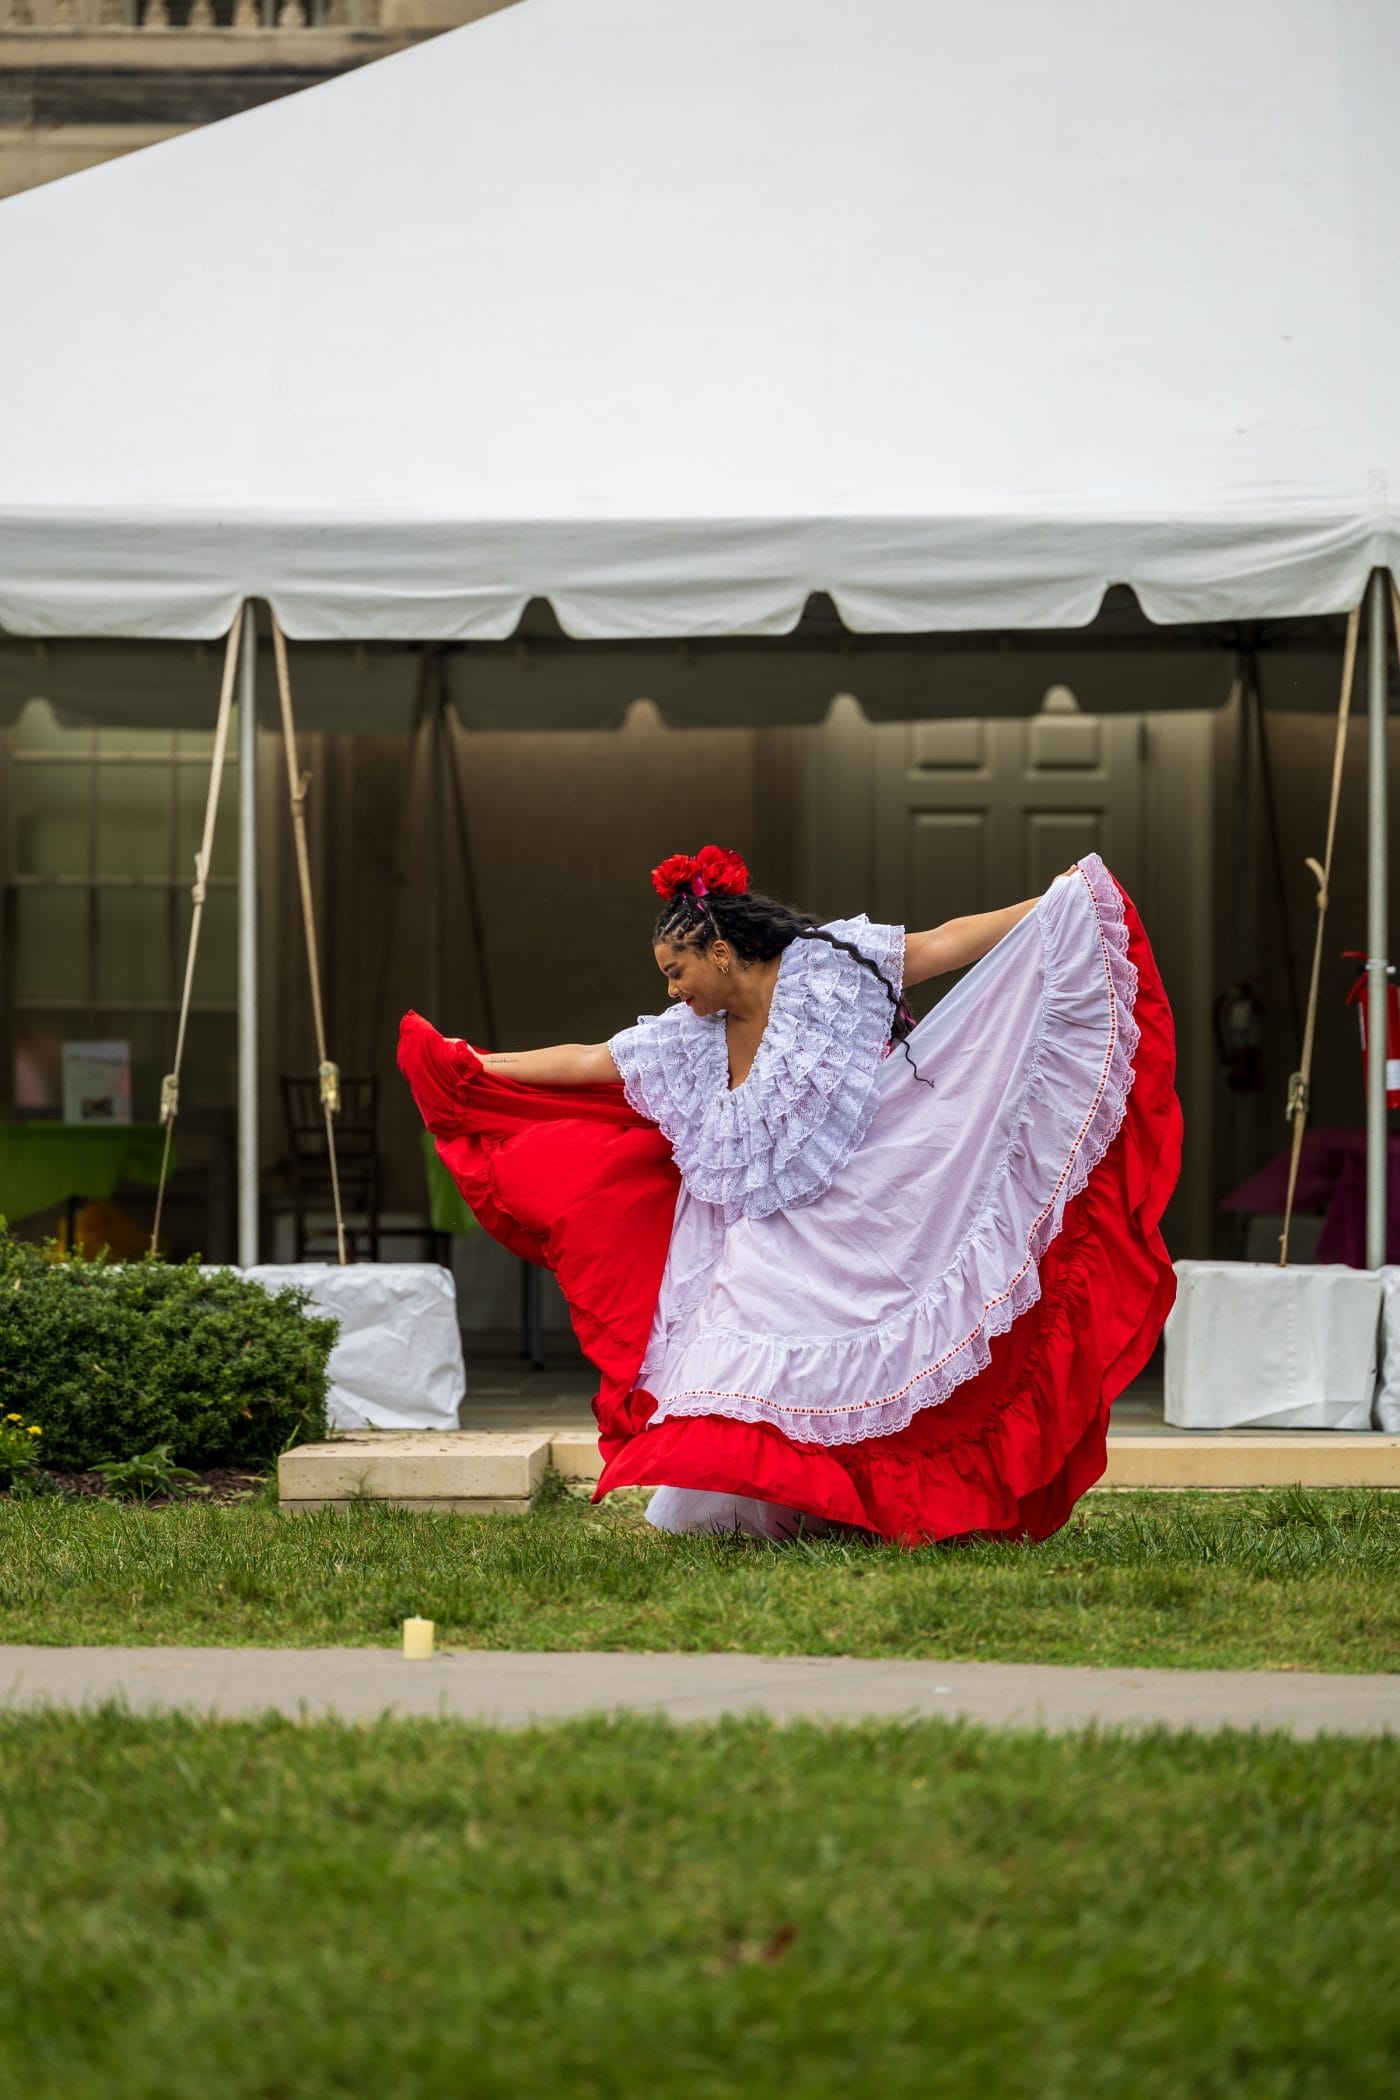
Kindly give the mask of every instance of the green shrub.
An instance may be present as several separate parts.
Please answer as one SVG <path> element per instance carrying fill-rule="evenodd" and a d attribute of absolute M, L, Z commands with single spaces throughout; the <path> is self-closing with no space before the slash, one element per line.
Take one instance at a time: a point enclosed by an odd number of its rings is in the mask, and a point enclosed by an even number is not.
<path fill-rule="evenodd" d="M 40 1425 L 26 1424 L 19 1412 L 7 1412 L 0 1421 L 0 1488 L 12 1487 L 16 1480 L 31 1473 L 39 1462 L 38 1439 L 43 1435 Z"/>
<path fill-rule="evenodd" d="M 43 1424 L 42 1462 L 56 1469 L 84 1469 L 168 1444 L 174 1463 L 196 1467 L 255 1465 L 268 1461 L 291 1442 L 324 1434 L 328 1357 L 339 1330 L 334 1318 L 308 1316 L 309 1292 L 292 1287 L 271 1293 L 237 1272 L 150 1259 L 120 1268 L 76 1255 L 61 1262 L 39 1247 L 15 1239 L 0 1226 L 0 1415 L 13 1410 Z"/>

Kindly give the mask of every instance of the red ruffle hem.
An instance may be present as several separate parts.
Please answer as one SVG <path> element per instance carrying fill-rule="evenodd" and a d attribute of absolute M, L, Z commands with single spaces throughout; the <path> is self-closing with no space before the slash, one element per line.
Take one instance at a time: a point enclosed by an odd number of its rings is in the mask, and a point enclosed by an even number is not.
<path fill-rule="evenodd" d="M 1040 1298 L 990 1344 L 987 1367 L 894 1434 L 832 1447 L 794 1441 L 774 1426 L 711 1415 L 668 1418 L 648 1428 L 656 1401 L 636 1386 L 668 1251 L 678 1179 L 665 1138 L 625 1104 L 621 1085 L 567 1091 L 527 1087 L 488 1075 L 467 1045 L 449 1043 L 414 1012 L 402 1022 L 398 1060 L 441 1157 L 481 1224 L 512 1251 L 555 1271 L 582 1347 L 601 1375 L 595 1407 L 605 1468 L 597 1492 L 663 1483 L 776 1503 L 909 1545 L 975 1534 L 1038 1540 L 1052 1535 L 1105 1468 L 1109 1408 L 1150 1357 L 1174 1297 L 1175 1280 L 1159 1224 L 1181 1165 L 1181 1117 L 1174 1091 L 1174 1034 L 1170 1010 L 1141 922 L 1125 896 L 1130 960 L 1136 969 L 1139 1041 L 1123 1125 L 1081 1192 L 1066 1206 L 1062 1229 L 1040 1259 Z"/>

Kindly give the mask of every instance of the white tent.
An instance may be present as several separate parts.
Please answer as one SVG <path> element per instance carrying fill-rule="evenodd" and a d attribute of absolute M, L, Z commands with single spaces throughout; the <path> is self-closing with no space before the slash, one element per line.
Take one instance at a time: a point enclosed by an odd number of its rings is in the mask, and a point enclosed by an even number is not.
<path fill-rule="evenodd" d="M 1359 601 L 1373 569 L 1400 570 L 1400 126 L 1400 10 L 1383 0 L 522 0 L 523 4 L 358 73 L 1 205 L 0 623 L 17 635 L 209 639 L 227 630 L 241 599 L 266 598 L 290 635 L 309 641 L 508 637 L 530 599 L 544 598 L 574 639 L 777 635 L 818 591 L 860 633 L 1066 628 L 1091 621 L 1109 585 L 1126 584 L 1160 623 L 1336 612 Z M 1382 805 L 1373 816 L 1373 959 L 1384 955 Z M 1372 623 L 1373 762 L 1384 705 L 1379 588 Z"/>
<path fill-rule="evenodd" d="M 1400 567 L 1400 126 L 1400 11 L 1388 0 L 524 0 L 524 4 L 326 85 L 7 202 L 1 209 L 0 623 L 19 633 L 208 638 L 227 630 L 240 597 L 263 596 L 295 637 L 504 637 L 538 595 L 574 637 L 782 632 L 812 591 L 828 591 L 848 626 L 863 631 L 1075 626 L 1091 619 L 1108 583 L 1129 583 L 1154 621 L 1333 611 L 1358 602 L 1372 566 Z"/>

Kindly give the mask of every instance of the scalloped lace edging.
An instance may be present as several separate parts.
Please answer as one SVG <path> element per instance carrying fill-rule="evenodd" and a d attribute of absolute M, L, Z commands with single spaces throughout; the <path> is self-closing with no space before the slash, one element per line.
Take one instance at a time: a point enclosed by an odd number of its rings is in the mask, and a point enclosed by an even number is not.
<path fill-rule="evenodd" d="M 630 1106 L 656 1123 L 671 1144 L 675 1163 L 692 1194 L 719 1209 L 729 1224 L 804 1206 L 819 1197 L 862 1142 L 878 1104 L 880 1068 L 892 1018 L 889 999 L 880 983 L 850 957 L 823 942 L 799 938 L 783 952 L 767 1025 L 751 1070 L 743 1084 L 730 1090 L 723 1022 L 678 1008 L 642 1019 L 609 1043 Z M 831 922 L 825 930 L 854 943 L 901 991 L 904 930 L 862 918 Z"/>
<path fill-rule="evenodd" d="M 924 1408 L 939 1404 L 989 1365 L 991 1343 L 1040 1300 L 1039 1262 L 1062 1228 L 1065 1208 L 1081 1192 L 1124 1125 L 1140 1034 L 1134 1014 L 1139 978 L 1128 954 L 1128 932 L 1120 893 L 1099 856 L 1091 855 L 1078 866 L 1095 917 L 1107 1004 L 1107 1032 L 1099 1073 L 1073 1142 L 1058 1163 L 1037 1157 L 1036 1116 L 1074 1066 L 1052 1023 L 1058 1006 L 1068 1009 L 1084 997 L 1083 988 L 1057 985 L 1050 970 L 1042 1021 L 1014 1131 L 958 1250 L 942 1277 L 919 1301 L 879 1325 L 823 1345 L 758 1335 L 726 1337 L 732 1348 L 716 1352 L 714 1330 L 679 1349 L 678 1387 L 659 1398 L 655 1419 L 710 1414 L 776 1426 L 794 1441 L 837 1447 L 899 1432 Z M 820 1356 L 857 1358 L 864 1349 L 874 1365 L 886 1360 L 889 1341 L 899 1332 L 915 1339 L 921 1329 L 928 1345 L 950 1331 L 957 1336 L 895 1391 L 853 1406 L 805 1408 L 778 1402 L 760 1392 L 684 1386 L 684 1358 L 692 1352 L 728 1356 L 750 1376 L 764 1360 L 791 1380 L 820 1376 Z M 701 1294 L 691 1278 L 684 1307 L 667 1308 L 666 1334 L 673 1337 Z M 793 1358 L 805 1350 L 815 1356 L 811 1374 L 794 1369 Z M 989 1294 L 984 1281 L 989 1271 L 1004 1280 Z M 859 1377 L 852 1365 L 839 1380 L 849 1388 Z"/>

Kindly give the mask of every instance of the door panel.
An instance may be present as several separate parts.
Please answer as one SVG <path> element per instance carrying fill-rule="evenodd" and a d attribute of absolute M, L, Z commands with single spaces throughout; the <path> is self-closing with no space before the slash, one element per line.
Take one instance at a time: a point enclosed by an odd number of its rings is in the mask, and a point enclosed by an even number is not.
<path fill-rule="evenodd" d="M 1074 718 L 1061 714 L 1036 717 L 1028 725 L 1028 763 L 1031 771 L 1054 770 L 1101 771 L 1103 763 L 1103 722 L 1087 717 Z"/>
<path fill-rule="evenodd" d="M 942 770 L 985 770 L 988 723 L 981 720 L 924 721 L 910 726 L 910 762 L 914 767 Z"/>
<path fill-rule="evenodd" d="M 1060 873 L 1089 852 L 1104 853 L 1103 828 L 1099 812 L 1093 810 L 1044 812 L 1032 810 L 1026 815 L 1028 895 L 1040 894 Z"/>
<path fill-rule="evenodd" d="M 981 909 L 980 899 L 988 893 L 990 878 L 991 829 L 986 810 L 920 810 L 910 813 L 907 835 L 907 879 L 910 892 L 916 896 L 940 897 L 952 900 L 941 916 L 947 917 Z"/>
<path fill-rule="evenodd" d="M 917 928 L 1039 894 L 1071 862 L 1096 849 L 1133 897 L 1149 930 L 1177 1020 L 1178 1082 L 1188 1123 L 1182 1185 L 1166 1221 L 1173 1253 L 1207 1254 L 1212 1246 L 1211 1177 L 1216 1070 L 1210 1018 L 1213 981 L 1214 717 L 1201 713 L 1084 717 L 1066 690 L 1052 688 L 1040 713 L 1030 719 L 963 719 L 872 725 L 852 699 L 837 702 L 823 727 L 808 734 L 800 894 L 824 917 L 865 909 L 877 918 Z M 945 977 L 917 989 L 911 1002 L 920 1013 L 954 981 Z"/>
<path fill-rule="evenodd" d="M 920 928 L 966 912 L 986 910 L 1042 891 L 1053 877 L 1086 851 L 1098 850 L 1131 888 L 1140 874 L 1144 797 L 1143 741 L 1138 717 L 1094 718 L 1059 711 L 1021 720 L 883 725 L 876 729 L 875 887 L 881 915 Z"/>

